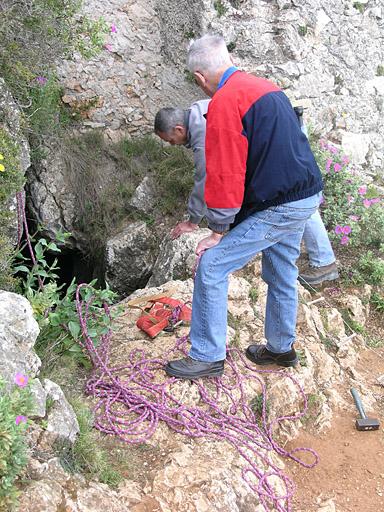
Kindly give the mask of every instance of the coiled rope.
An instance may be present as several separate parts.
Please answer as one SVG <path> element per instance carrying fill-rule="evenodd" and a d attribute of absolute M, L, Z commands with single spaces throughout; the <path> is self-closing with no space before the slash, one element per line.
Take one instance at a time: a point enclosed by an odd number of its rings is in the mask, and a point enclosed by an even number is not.
<path fill-rule="evenodd" d="M 86 385 L 87 393 L 98 399 L 95 409 L 95 427 L 104 433 L 116 435 L 127 444 L 145 443 L 153 435 L 160 421 L 164 421 L 172 431 L 194 438 L 205 438 L 220 441 L 226 441 L 234 447 L 246 463 L 242 471 L 242 477 L 257 496 L 266 511 L 290 512 L 292 508 L 291 501 L 295 488 L 293 481 L 272 461 L 270 455 L 273 451 L 282 456 L 287 457 L 308 468 L 314 467 L 318 461 L 318 454 L 310 448 L 297 448 L 287 452 L 273 438 L 273 430 L 283 421 L 294 421 L 304 416 L 307 410 L 307 400 L 301 384 L 288 370 L 261 370 L 248 362 L 239 349 L 227 347 L 226 369 L 223 377 L 193 381 L 199 392 L 201 406 L 187 405 L 175 397 L 174 386 L 178 386 L 176 378 L 166 376 L 160 381 L 158 373 L 169 359 L 187 355 L 187 336 L 177 339 L 175 345 L 160 357 L 149 358 L 143 349 L 133 349 L 126 357 L 126 364 L 114 367 L 109 367 L 109 355 L 112 331 L 101 336 L 97 349 L 88 334 L 87 323 L 92 298 L 86 301 L 81 298 L 80 291 L 87 284 L 80 284 L 76 292 L 76 305 L 82 332 L 81 346 L 88 355 L 93 365 L 92 374 Z M 267 390 L 262 374 L 272 374 L 291 380 L 298 390 L 304 404 L 301 412 L 293 415 L 281 416 L 269 421 L 267 411 Z M 246 396 L 246 381 L 255 381 L 262 393 L 262 409 L 260 423 Z M 313 458 L 313 463 L 307 463 L 300 458 L 300 452 L 310 453 Z M 105 313 L 110 316 L 109 307 L 104 305 Z"/>

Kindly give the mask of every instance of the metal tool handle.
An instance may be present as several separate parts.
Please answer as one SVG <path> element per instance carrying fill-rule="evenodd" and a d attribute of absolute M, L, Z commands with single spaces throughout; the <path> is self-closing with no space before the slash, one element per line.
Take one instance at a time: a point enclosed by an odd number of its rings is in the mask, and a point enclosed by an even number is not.
<path fill-rule="evenodd" d="M 351 388 L 351 393 L 353 397 L 355 404 L 359 412 L 362 419 L 364 419 L 367 417 L 366 416 L 360 397 L 356 389 L 355 388 Z"/>

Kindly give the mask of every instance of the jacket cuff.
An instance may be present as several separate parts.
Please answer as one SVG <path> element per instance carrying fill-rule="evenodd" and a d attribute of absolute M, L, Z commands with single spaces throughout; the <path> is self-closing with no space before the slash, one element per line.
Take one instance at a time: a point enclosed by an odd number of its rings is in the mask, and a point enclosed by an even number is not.
<path fill-rule="evenodd" d="M 203 217 L 190 215 L 188 221 L 194 224 L 198 225 L 201 221 Z"/>
<path fill-rule="evenodd" d="M 230 225 L 228 224 L 221 224 L 209 223 L 208 228 L 217 233 L 223 234 L 227 231 L 228 231 Z"/>

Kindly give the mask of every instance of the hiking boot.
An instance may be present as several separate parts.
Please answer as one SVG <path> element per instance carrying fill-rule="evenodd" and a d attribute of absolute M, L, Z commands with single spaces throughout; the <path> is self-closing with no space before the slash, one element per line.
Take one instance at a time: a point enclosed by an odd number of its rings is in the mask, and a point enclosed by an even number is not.
<path fill-rule="evenodd" d="M 197 379 L 203 377 L 218 377 L 222 375 L 224 371 L 224 361 L 210 362 L 204 362 L 195 360 L 188 356 L 185 358 L 168 362 L 164 368 L 165 371 L 168 375 L 182 379 Z"/>
<path fill-rule="evenodd" d="M 256 364 L 261 365 L 266 365 L 275 364 L 280 366 L 289 367 L 293 367 L 297 365 L 299 360 L 295 351 L 293 348 L 290 351 L 282 353 L 274 353 L 268 350 L 265 345 L 250 345 L 246 351 L 246 357 L 251 361 Z"/>
<path fill-rule="evenodd" d="M 325 281 L 331 281 L 339 278 L 339 273 L 335 262 L 330 264 L 325 266 L 317 267 L 311 267 L 307 270 L 299 274 L 298 279 L 303 285 L 307 284 L 314 285 L 323 283 Z"/>

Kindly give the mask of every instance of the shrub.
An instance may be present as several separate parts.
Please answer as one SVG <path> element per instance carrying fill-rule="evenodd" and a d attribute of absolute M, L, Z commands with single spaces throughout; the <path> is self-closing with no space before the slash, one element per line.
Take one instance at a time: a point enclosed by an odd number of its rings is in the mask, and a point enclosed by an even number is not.
<path fill-rule="evenodd" d="M 348 157 L 341 154 L 337 147 L 322 141 L 314 147 L 315 156 L 322 171 L 324 183 L 324 203 L 320 206 L 324 222 L 329 231 L 330 238 L 338 242 L 343 246 L 361 246 L 366 245 L 379 248 L 384 238 L 384 210 L 382 206 L 383 198 L 373 186 L 366 186 L 350 167 Z"/>
<path fill-rule="evenodd" d="M 4 381 L 0 379 L 0 512 L 9 512 L 16 503 L 18 494 L 15 482 L 26 464 L 27 460 L 27 447 L 25 439 L 25 435 L 27 416 L 31 408 L 32 403 L 30 391 L 26 386 L 27 380 L 25 376 L 17 374 L 15 379 L 16 385 L 9 391 L 6 390 Z"/>
<path fill-rule="evenodd" d="M 53 70 L 60 59 L 71 58 L 75 52 L 79 52 L 86 58 L 94 56 L 102 49 L 105 35 L 109 29 L 103 18 L 93 21 L 80 14 L 81 0 L 20 0 L 16 2 L 12 0 L 3 0 L 0 19 L 0 37 L 2 49 L 0 53 L 0 73 L 15 100 L 26 115 L 24 119 L 26 127 L 33 136 L 31 140 L 33 158 L 39 158 L 43 156 L 38 150 L 44 138 L 56 134 L 73 118 L 61 101 L 62 91 Z"/>
<path fill-rule="evenodd" d="M 93 262 L 100 262 L 103 258 L 106 240 L 118 230 L 127 219 L 134 220 L 141 215 L 130 206 L 130 200 L 136 188 L 145 176 L 152 176 L 157 195 L 158 201 L 154 215 L 158 217 L 168 214 L 174 214 L 185 208 L 186 201 L 193 184 L 193 165 L 186 151 L 178 147 L 164 147 L 152 137 L 148 136 L 134 139 L 125 139 L 114 145 L 107 145 L 101 133 L 94 131 L 76 138 L 72 138 L 65 144 L 71 151 L 63 151 L 69 176 L 75 196 L 77 216 L 76 228 L 85 235 L 87 246 L 86 251 Z M 153 222 L 152 218 L 141 216 L 144 221 Z"/>

